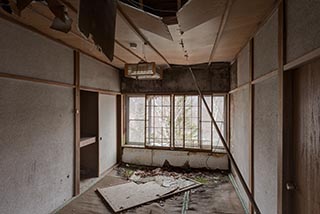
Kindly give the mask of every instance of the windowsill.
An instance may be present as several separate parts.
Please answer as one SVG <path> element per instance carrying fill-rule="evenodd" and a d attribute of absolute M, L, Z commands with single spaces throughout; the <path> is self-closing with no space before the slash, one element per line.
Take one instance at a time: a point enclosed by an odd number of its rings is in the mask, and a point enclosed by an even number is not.
<path fill-rule="evenodd" d="M 162 147 L 158 147 L 146 146 L 146 147 L 143 145 L 122 145 L 122 148 L 134 148 L 138 149 L 155 150 L 162 150 L 177 151 L 194 152 L 205 152 L 215 154 L 226 154 L 226 150 L 222 148 L 217 148 L 213 150 L 214 151 L 204 149 L 196 148 L 178 148 Z"/>
<path fill-rule="evenodd" d="M 125 144 L 127 145 L 122 145 L 122 148 L 136 148 L 143 149 L 146 147 L 143 145 L 135 145 Z"/>

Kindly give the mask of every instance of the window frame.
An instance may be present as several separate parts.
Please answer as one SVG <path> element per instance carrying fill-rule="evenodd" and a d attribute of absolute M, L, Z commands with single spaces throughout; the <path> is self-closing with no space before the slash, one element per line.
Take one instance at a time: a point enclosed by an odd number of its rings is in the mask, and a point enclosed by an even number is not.
<path fill-rule="evenodd" d="M 124 94 L 125 98 L 124 107 L 124 126 L 126 129 L 124 132 L 124 142 L 121 147 L 126 147 L 148 149 L 170 150 L 177 151 L 194 151 L 201 152 L 222 153 L 226 152 L 224 147 L 220 145 L 213 147 L 213 132 L 214 126 L 212 121 L 211 124 L 211 143 L 210 149 L 203 148 L 202 143 L 202 126 L 201 122 L 202 116 L 202 100 L 200 96 L 196 93 L 161 93 L 157 94 L 153 93 L 147 93 L 145 94 Z M 184 109 L 185 107 L 185 96 L 198 96 L 198 119 L 198 129 L 199 131 L 198 136 L 199 148 L 185 147 L 185 136 L 183 136 L 183 147 L 175 147 L 175 126 L 174 122 L 175 108 L 175 96 L 184 96 Z M 147 127 L 146 123 L 147 119 L 147 96 L 170 96 L 170 141 L 169 146 L 159 146 L 147 145 Z M 144 97 L 145 101 L 144 134 L 144 144 L 128 144 L 129 134 L 129 97 Z M 223 125 L 224 129 L 222 133 L 226 140 L 227 138 L 228 129 L 227 131 L 229 121 L 228 120 L 228 93 L 209 93 L 205 92 L 207 93 L 203 93 L 203 96 L 211 96 L 211 102 L 210 104 L 212 109 L 213 103 L 213 96 L 219 96 L 223 97 L 224 101 L 224 112 L 223 119 L 224 117 Z M 185 108 L 184 110 L 184 117 L 185 115 Z"/>

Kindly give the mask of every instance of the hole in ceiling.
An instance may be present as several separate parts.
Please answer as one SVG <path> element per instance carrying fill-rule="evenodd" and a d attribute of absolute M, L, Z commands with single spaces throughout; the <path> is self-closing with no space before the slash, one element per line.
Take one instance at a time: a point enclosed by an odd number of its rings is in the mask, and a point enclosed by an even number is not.
<path fill-rule="evenodd" d="M 179 2 L 181 2 L 181 8 L 188 0 L 136 0 L 121 0 L 121 2 L 125 3 L 132 6 L 143 10 L 147 12 L 163 18 L 163 20 L 166 24 L 170 25 L 171 24 L 177 24 L 176 12 L 178 11 L 179 6 Z M 142 9 L 141 5 L 141 2 L 143 7 Z"/>

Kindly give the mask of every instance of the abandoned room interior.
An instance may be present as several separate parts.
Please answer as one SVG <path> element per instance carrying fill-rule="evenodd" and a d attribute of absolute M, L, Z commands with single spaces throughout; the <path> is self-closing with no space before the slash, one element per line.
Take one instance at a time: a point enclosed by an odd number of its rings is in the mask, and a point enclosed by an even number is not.
<path fill-rule="evenodd" d="M 156 213 L 270 214 L 320 214 L 320 0 L 314 0 L 0 0 L 0 214 L 33 214 Z"/>

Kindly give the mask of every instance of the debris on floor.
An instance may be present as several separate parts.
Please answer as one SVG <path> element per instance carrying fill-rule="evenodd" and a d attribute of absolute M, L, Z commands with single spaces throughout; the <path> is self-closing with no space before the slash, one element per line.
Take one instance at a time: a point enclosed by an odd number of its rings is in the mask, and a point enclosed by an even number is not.
<path fill-rule="evenodd" d="M 132 183 L 137 186 L 152 182 L 157 184 L 157 187 L 170 188 L 174 189 L 177 186 L 179 186 L 179 180 L 185 179 L 188 181 L 195 181 L 203 185 L 192 189 L 185 188 L 181 192 L 169 193 L 155 200 L 126 210 L 122 209 L 121 214 L 179 214 L 183 213 L 192 214 L 219 214 L 233 213 L 240 214 L 246 214 L 243 208 L 235 190 L 230 181 L 228 175 L 229 171 L 183 168 L 185 169 L 171 167 L 165 168 L 159 168 L 144 166 L 140 166 L 125 164 L 121 164 L 110 172 L 102 179 L 58 212 L 60 214 L 68 214 L 75 213 L 79 214 L 96 213 L 103 213 L 108 214 L 115 213 L 114 211 L 103 198 L 97 190 L 112 187 L 123 184 Z M 114 198 L 127 192 L 127 189 L 120 194 L 113 195 Z M 132 198 L 136 199 L 137 193 Z"/>
<path fill-rule="evenodd" d="M 198 182 L 174 172 L 163 171 L 162 169 L 158 168 L 150 171 L 142 170 L 134 171 L 124 170 L 122 175 L 127 178 L 131 182 L 124 184 L 118 185 L 105 188 L 100 188 L 96 190 L 102 197 L 110 206 L 114 212 L 119 212 L 150 202 L 164 198 L 201 186 L 202 184 Z M 132 175 L 128 178 L 129 173 Z"/>
<path fill-rule="evenodd" d="M 100 186 L 96 191 L 108 209 L 116 213 L 134 214 L 157 213 L 186 213 L 190 214 L 201 213 L 245 213 L 232 186 L 229 181 L 228 172 L 217 170 L 216 171 L 201 169 L 165 167 L 160 168 L 122 164 L 113 170 L 110 175 L 126 181 L 126 183 L 110 186 Z"/>

